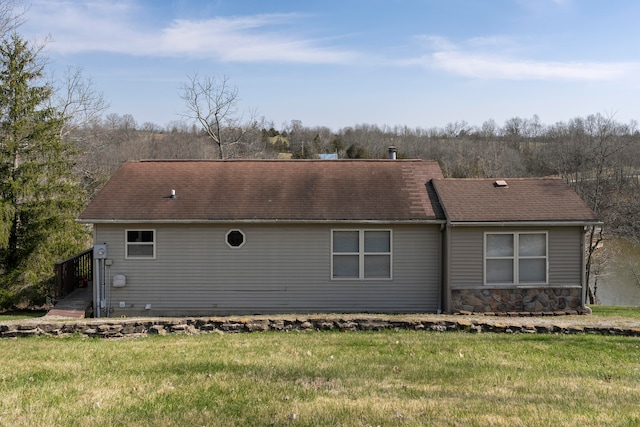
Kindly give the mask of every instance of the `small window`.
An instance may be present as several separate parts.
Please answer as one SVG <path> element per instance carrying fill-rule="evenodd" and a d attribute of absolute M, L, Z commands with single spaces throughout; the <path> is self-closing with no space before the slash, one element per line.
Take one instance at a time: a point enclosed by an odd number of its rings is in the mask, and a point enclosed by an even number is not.
<path fill-rule="evenodd" d="M 151 259 L 155 258 L 155 230 L 126 230 L 126 258 L 131 259 L 136 259 L 147 258 Z"/>
<path fill-rule="evenodd" d="M 244 233 L 240 230 L 232 230 L 226 233 L 226 242 L 229 247 L 234 248 L 239 248 L 243 246 L 245 242 L 245 237 Z"/>
<path fill-rule="evenodd" d="M 392 267 L 391 256 L 391 230 L 333 230 L 332 235 L 332 279 L 390 279 Z"/>
<path fill-rule="evenodd" d="M 519 233 L 485 233 L 485 284 L 546 284 L 548 280 L 547 233 L 523 232 Z"/>

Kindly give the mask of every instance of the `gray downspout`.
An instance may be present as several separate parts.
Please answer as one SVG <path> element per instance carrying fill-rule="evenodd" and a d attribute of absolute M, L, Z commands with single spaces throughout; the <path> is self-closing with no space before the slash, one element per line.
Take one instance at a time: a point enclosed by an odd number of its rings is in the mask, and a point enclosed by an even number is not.
<path fill-rule="evenodd" d="M 451 243 L 451 226 L 448 220 L 445 227 L 443 254 L 444 260 L 444 266 L 443 270 L 444 274 L 443 286 L 444 294 L 444 309 L 447 313 L 451 313 L 451 300 L 450 277 L 450 270 L 451 258 L 450 253 Z"/>
<path fill-rule="evenodd" d="M 586 246 L 585 242 L 587 229 L 586 225 L 583 229 L 583 232 L 581 240 L 581 266 L 582 264 L 581 272 L 581 276 L 582 298 L 581 305 L 584 310 L 589 314 L 591 314 L 591 309 L 586 306 L 587 296 L 589 284 L 586 281 Z"/>
<path fill-rule="evenodd" d="M 445 259 L 446 257 L 444 253 L 445 243 L 445 224 L 441 224 L 440 229 L 439 239 L 440 253 L 440 270 L 439 275 L 438 298 L 438 307 L 437 314 L 443 314 L 444 300 L 443 302 L 445 273 L 444 271 L 445 267 Z"/>
<path fill-rule="evenodd" d="M 100 259 L 96 259 L 94 256 L 93 289 L 93 299 L 94 317 L 99 318 L 101 317 L 100 301 L 101 297 L 101 288 L 102 284 L 101 277 L 101 272 L 100 265 L 101 267 Z"/>
<path fill-rule="evenodd" d="M 449 255 L 448 251 L 449 243 L 449 237 L 450 229 L 447 224 L 441 224 L 440 231 L 440 268 L 438 294 L 438 314 L 449 311 L 448 276 L 449 278 Z"/>

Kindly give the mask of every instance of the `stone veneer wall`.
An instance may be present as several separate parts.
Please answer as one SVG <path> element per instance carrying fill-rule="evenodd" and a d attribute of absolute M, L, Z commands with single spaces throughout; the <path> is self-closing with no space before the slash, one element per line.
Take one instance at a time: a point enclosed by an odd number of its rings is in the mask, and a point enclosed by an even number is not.
<path fill-rule="evenodd" d="M 451 290 L 451 308 L 453 312 L 465 311 L 482 313 L 521 312 L 539 313 L 572 310 L 581 310 L 583 306 L 582 301 L 582 289 L 578 287 L 568 288 L 507 288 L 455 289 Z"/>

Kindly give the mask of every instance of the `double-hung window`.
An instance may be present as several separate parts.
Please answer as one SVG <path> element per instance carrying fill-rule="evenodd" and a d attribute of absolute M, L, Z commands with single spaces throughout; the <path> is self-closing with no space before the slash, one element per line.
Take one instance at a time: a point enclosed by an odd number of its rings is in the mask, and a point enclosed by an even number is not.
<path fill-rule="evenodd" d="M 546 284 L 548 280 L 548 261 L 547 232 L 520 232 L 518 233 L 485 233 L 485 284 Z"/>
<path fill-rule="evenodd" d="M 392 235 L 391 230 L 332 230 L 332 279 L 390 279 L 392 275 Z"/>
<path fill-rule="evenodd" d="M 151 259 L 155 258 L 155 230 L 125 230 L 126 238 L 126 259 L 139 259 L 146 258 Z"/>

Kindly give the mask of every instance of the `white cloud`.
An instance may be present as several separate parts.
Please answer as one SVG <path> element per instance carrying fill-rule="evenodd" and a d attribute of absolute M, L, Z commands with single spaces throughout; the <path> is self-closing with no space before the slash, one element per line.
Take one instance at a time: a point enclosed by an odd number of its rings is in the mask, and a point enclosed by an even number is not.
<path fill-rule="evenodd" d="M 265 30 L 270 26 L 282 25 L 292 18 L 292 15 L 260 15 L 244 17 L 221 18 L 199 21 L 178 20 L 162 31 L 157 54 L 169 53 L 196 56 L 214 56 L 225 61 L 251 62 L 256 61 L 271 61 L 317 63 L 333 63 L 349 61 L 353 55 L 347 52 L 322 47 L 314 40 L 300 39 Z"/>
<path fill-rule="evenodd" d="M 623 77 L 639 67 L 635 64 L 624 63 L 570 62 L 551 62 L 502 58 L 498 56 L 479 55 L 453 51 L 451 52 L 436 52 L 431 57 L 431 63 L 433 67 L 464 76 L 483 79 L 532 80 L 568 80 L 597 81 L 614 80 Z"/>
<path fill-rule="evenodd" d="M 36 2 L 29 13 L 27 29 L 45 28 L 53 38 L 50 49 L 65 54 L 93 52 L 106 52 L 135 55 L 160 56 L 170 57 L 183 56 L 242 62 L 269 61 L 311 63 L 339 63 L 351 61 L 355 56 L 352 52 L 326 47 L 318 40 L 310 39 L 283 32 L 287 24 L 301 17 L 294 14 L 273 14 L 233 17 L 219 17 L 203 20 L 175 20 L 159 29 L 147 23 L 143 13 L 130 1 L 109 2 L 102 0 L 81 2 Z"/>
<path fill-rule="evenodd" d="M 578 81 L 610 81 L 629 77 L 640 69 L 640 63 L 627 62 L 561 61 L 549 61 L 514 58 L 513 53 L 509 54 L 499 53 L 517 51 L 517 44 L 510 40 L 501 37 L 473 38 L 459 44 L 455 44 L 444 37 L 425 37 L 421 39 L 428 42 L 427 48 L 432 53 L 404 61 L 405 65 L 420 65 L 427 68 L 443 70 L 456 75 L 479 79 L 510 80 L 555 80 Z"/>
<path fill-rule="evenodd" d="M 114 51 L 127 44 L 131 47 L 139 43 L 139 34 L 135 31 L 140 25 L 133 19 L 137 11 L 135 4 L 127 1 L 117 1 L 111 2 L 100 0 L 96 0 L 80 2 L 70 1 L 55 2 L 43 0 L 34 1 L 28 12 L 24 28 L 29 32 L 40 35 L 38 32 L 44 31 L 52 37 L 53 41 L 49 46 L 51 50 L 67 54 L 71 53 L 95 51 Z"/>
<path fill-rule="evenodd" d="M 535 11 L 554 11 L 560 8 L 569 8 L 573 6 L 574 0 L 517 0 L 517 2 L 524 10 Z"/>
<path fill-rule="evenodd" d="M 454 50 L 458 47 L 451 41 L 447 38 L 442 36 L 428 35 L 420 35 L 413 38 L 420 43 L 428 48 L 435 50 Z"/>

